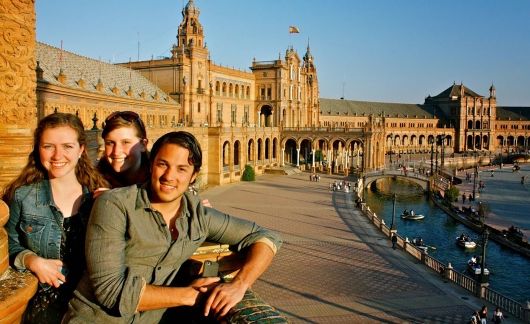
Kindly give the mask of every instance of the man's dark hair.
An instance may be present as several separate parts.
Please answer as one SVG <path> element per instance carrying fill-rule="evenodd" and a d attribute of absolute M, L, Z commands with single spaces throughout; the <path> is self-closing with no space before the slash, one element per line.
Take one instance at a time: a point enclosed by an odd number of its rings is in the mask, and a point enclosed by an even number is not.
<path fill-rule="evenodd" d="M 184 148 L 188 149 L 189 153 L 188 162 L 189 163 L 194 166 L 194 172 L 198 173 L 202 165 L 202 151 L 199 143 L 195 137 L 191 133 L 184 131 L 179 131 L 177 132 L 171 132 L 166 134 L 161 137 L 153 144 L 150 155 L 150 161 L 152 165 L 160 149 L 166 144 L 174 144 Z"/>

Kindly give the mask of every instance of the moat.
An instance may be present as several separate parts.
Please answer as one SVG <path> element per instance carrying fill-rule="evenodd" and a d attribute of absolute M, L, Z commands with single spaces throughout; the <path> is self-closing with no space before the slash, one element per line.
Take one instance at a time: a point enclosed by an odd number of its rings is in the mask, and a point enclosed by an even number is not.
<path fill-rule="evenodd" d="M 467 261 L 474 255 L 480 255 L 482 250 L 482 241 L 479 235 L 453 219 L 438 208 L 415 186 L 406 181 L 393 180 L 388 178 L 382 186 L 378 186 L 381 190 L 365 190 L 365 198 L 367 203 L 374 212 L 385 220 L 389 227 L 392 221 L 392 192 L 397 194 L 395 223 L 397 226 L 398 234 L 411 239 L 415 237 L 422 237 L 427 245 L 433 246 L 437 249 L 428 252 L 431 256 L 446 264 L 450 262 L 455 270 L 465 273 Z M 488 240 L 486 260 L 487 268 L 491 271 L 490 280 L 490 287 L 508 297 L 524 303 L 530 299 L 530 259 L 499 245 L 492 240 Z M 464 250 L 455 244 L 455 238 L 462 233 L 468 233 L 473 240 L 479 244 L 475 250 Z M 416 213 L 425 215 L 425 219 L 417 221 L 405 220 L 400 217 L 401 212 L 405 209 L 413 209 Z"/>

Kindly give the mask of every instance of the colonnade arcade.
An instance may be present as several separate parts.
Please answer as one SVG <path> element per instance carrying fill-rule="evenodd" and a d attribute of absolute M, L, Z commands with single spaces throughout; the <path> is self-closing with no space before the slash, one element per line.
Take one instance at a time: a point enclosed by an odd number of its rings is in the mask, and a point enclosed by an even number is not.
<path fill-rule="evenodd" d="M 497 147 L 503 151 L 512 152 L 516 151 L 523 152 L 528 152 L 529 148 L 530 140 L 530 136 L 525 135 L 515 136 L 502 136 L 498 135 L 497 138 Z"/>
<path fill-rule="evenodd" d="M 386 137 L 386 146 L 388 153 L 392 152 L 392 154 L 401 153 L 422 153 L 429 152 L 431 148 L 431 143 L 437 146 L 443 145 L 448 151 L 452 152 L 454 149 L 454 143 L 452 135 L 419 135 L 413 134 L 409 135 L 405 134 L 388 134 Z"/>
<path fill-rule="evenodd" d="M 319 169 L 321 171 L 325 170 L 332 173 L 344 172 L 351 169 L 358 170 L 364 170 L 364 161 L 363 157 L 364 149 L 364 141 L 360 138 L 346 139 L 338 137 L 334 138 L 299 138 L 290 137 L 282 139 L 282 165 L 289 164 L 297 166 L 304 165 L 311 168 L 311 170 Z"/>
<path fill-rule="evenodd" d="M 239 140 L 235 140 L 232 142 L 228 140 L 224 141 L 222 145 L 222 164 L 223 172 L 231 172 L 244 169 L 244 164 L 259 165 L 267 165 L 278 160 L 278 153 L 279 141 L 276 137 L 270 138 L 251 138 L 245 143 Z M 242 147 L 245 145 L 246 149 Z"/>
<path fill-rule="evenodd" d="M 489 135 L 482 135 L 478 134 L 472 135 L 473 134 L 468 134 L 466 138 L 466 145 L 465 150 L 490 150 L 490 146 Z"/>

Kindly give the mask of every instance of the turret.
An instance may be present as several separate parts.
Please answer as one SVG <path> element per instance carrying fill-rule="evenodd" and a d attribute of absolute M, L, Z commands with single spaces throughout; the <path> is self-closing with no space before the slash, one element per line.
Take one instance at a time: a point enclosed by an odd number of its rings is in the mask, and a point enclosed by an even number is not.
<path fill-rule="evenodd" d="M 182 11 L 183 19 L 178 29 L 178 33 L 177 37 L 179 46 L 193 46 L 204 47 L 204 37 L 203 28 L 199 21 L 200 10 L 196 7 L 193 0 L 189 0 L 189 1 Z"/>
<path fill-rule="evenodd" d="M 489 92 L 490 98 L 495 98 L 496 96 L 496 90 L 494 84 L 493 86 L 493 82 L 489 89 Z"/>

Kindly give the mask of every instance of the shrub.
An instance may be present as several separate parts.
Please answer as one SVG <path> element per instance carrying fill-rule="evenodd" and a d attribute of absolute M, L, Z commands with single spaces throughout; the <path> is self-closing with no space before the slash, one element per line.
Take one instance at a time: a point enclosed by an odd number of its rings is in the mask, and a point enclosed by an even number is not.
<path fill-rule="evenodd" d="M 255 181 L 255 172 L 252 166 L 250 165 L 246 165 L 242 175 L 242 181 Z"/>
<path fill-rule="evenodd" d="M 459 190 L 456 186 L 452 186 L 452 187 L 446 190 L 445 193 L 445 198 L 447 201 L 452 203 L 453 202 L 457 201 L 459 196 Z"/>

